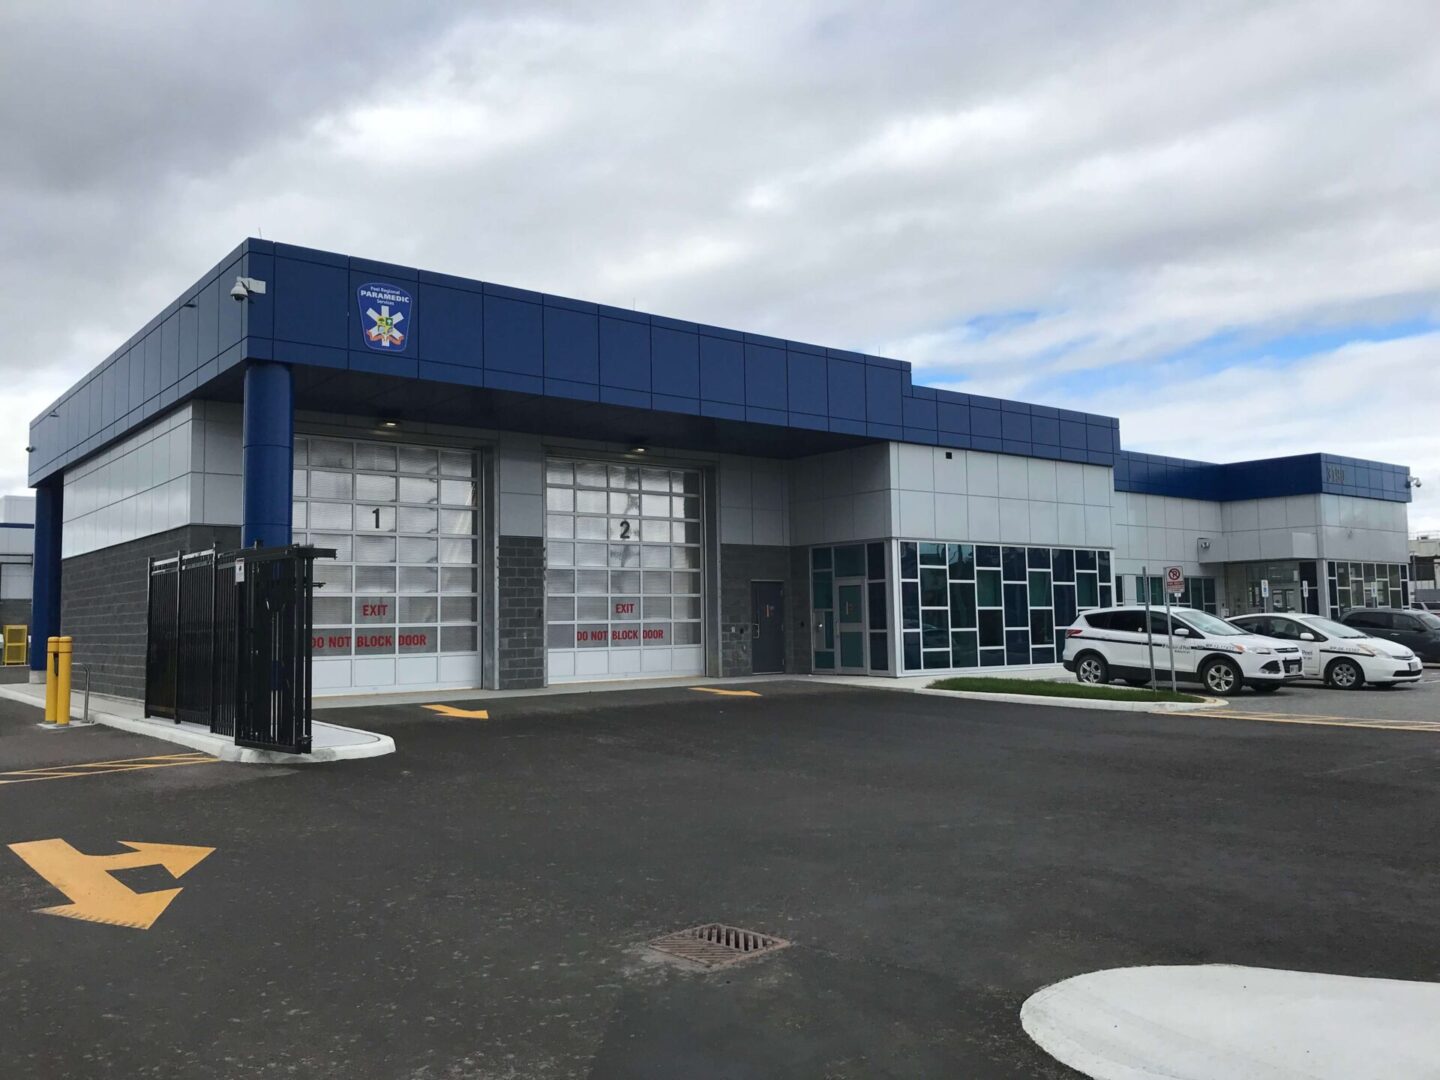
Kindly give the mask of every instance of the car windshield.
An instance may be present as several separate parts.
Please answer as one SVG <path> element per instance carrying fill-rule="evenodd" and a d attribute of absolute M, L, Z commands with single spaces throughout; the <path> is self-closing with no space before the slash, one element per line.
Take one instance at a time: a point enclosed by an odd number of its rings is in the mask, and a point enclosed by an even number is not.
<path fill-rule="evenodd" d="M 1330 637 L 1339 638 L 1362 638 L 1370 636 L 1359 629 L 1352 627 L 1318 616 L 1310 616 L 1303 620 L 1304 624 L 1313 628 Z"/>
<path fill-rule="evenodd" d="M 1206 636 L 1235 636 L 1250 633 L 1205 612 L 1193 610 L 1188 610 L 1177 614 L 1186 622 Z"/>

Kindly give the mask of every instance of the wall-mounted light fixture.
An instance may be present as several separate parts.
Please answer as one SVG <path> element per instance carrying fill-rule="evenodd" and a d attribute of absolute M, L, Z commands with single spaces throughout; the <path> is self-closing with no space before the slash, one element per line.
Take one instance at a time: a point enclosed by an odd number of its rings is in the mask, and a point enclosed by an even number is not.
<path fill-rule="evenodd" d="M 384 418 L 379 421 L 379 427 L 383 429 L 392 430 L 399 429 L 400 423 L 397 419 L 391 418 Z"/>
<path fill-rule="evenodd" d="M 631 447 L 629 452 L 633 454 L 644 454 L 647 452 L 647 448 L 642 445 L 636 445 Z"/>

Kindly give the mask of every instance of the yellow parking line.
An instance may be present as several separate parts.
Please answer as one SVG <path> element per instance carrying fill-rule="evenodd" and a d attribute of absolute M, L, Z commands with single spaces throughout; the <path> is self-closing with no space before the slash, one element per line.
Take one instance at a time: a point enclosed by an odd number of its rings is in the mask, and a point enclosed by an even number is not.
<path fill-rule="evenodd" d="M 1414 721 L 1378 721 L 1359 718 L 1306 716 L 1298 714 L 1268 714 L 1227 711 L 1197 711 L 1193 712 L 1174 712 L 1167 715 L 1201 718 L 1214 718 L 1246 720 L 1268 723 L 1274 723 L 1345 728 L 1361 728 L 1375 730 L 1440 732 L 1440 722 Z"/>
<path fill-rule="evenodd" d="M 733 690 L 710 687 L 691 687 L 691 691 L 702 692 L 722 696 L 745 697 L 758 697 L 762 696 L 758 692 L 749 690 Z"/>
<path fill-rule="evenodd" d="M 13 784 L 161 768 L 216 763 L 220 759 L 198 751 L 180 754 L 158 755 L 149 757 L 90 762 L 0 772 L 0 785 Z"/>

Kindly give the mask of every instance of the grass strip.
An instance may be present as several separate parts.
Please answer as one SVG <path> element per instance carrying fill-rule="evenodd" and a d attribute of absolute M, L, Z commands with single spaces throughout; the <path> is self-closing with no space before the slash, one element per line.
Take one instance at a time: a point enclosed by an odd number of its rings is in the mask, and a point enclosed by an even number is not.
<path fill-rule="evenodd" d="M 1155 701 L 1196 703 L 1203 702 L 1203 698 L 1193 695 L 1162 690 L 1136 689 L 1113 686 L 1101 686 L 1071 682 L 1055 682 L 1036 680 L 990 677 L 954 677 L 937 680 L 929 685 L 929 689 L 1027 695 L 1032 696 L 1121 701 L 1151 702 Z"/>

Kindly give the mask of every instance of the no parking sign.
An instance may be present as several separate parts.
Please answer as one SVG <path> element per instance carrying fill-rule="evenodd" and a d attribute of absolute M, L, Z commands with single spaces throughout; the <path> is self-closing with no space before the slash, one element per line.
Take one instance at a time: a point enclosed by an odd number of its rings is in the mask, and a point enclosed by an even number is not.
<path fill-rule="evenodd" d="M 1185 589 L 1185 580 L 1182 566 L 1170 566 L 1165 568 L 1164 576 L 1166 592 L 1173 596 L 1182 595 Z"/>

